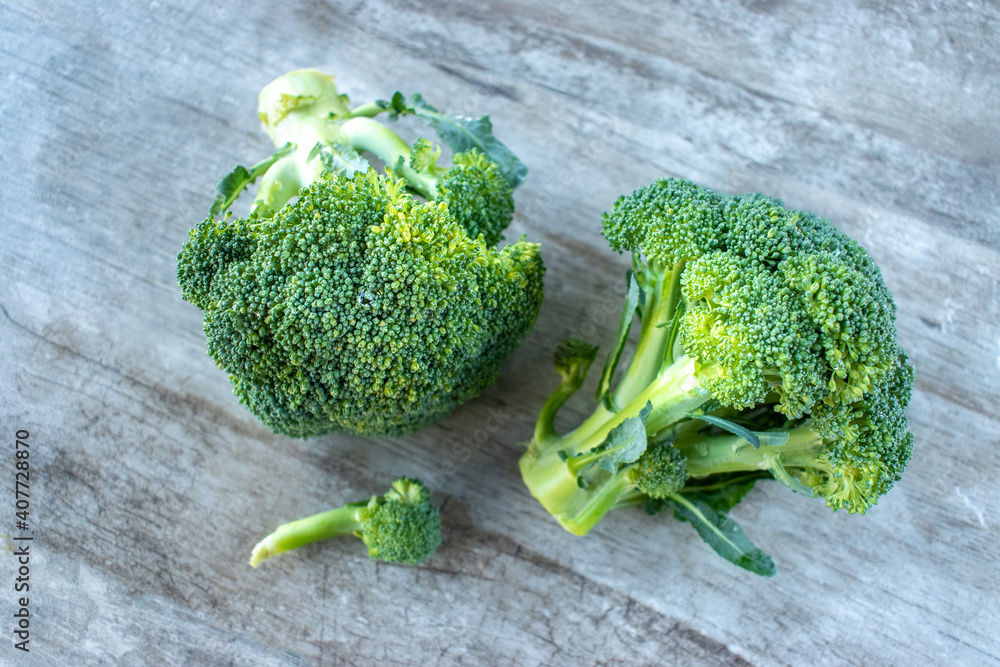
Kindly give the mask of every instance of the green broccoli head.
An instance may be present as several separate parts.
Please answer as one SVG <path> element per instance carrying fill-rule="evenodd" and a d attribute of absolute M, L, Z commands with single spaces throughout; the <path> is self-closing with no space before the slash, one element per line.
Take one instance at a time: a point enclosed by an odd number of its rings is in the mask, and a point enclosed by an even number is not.
<path fill-rule="evenodd" d="M 420 481 L 403 477 L 393 482 L 393 488 L 381 497 L 373 497 L 369 504 L 358 513 L 364 525 L 360 535 L 368 548 L 369 557 L 388 562 L 418 564 L 426 560 L 435 553 L 441 542 L 441 523 L 439 511 L 430 501 L 430 493 Z"/>
<path fill-rule="evenodd" d="M 621 198 L 603 218 L 603 232 L 613 249 L 632 253 L 632 269 L 618 333 L 604 365 L 596 410 L 572 431 L 560 435 L 553 426 L 556 412 L 584 382 L 580 372 L 569 381 L 557 351 L 557 366 L 565 378 L 539 413 L 533 438 L 519 464 L 525 484 L 566 530 L 583 535 L 612 509 L 642 504 L 652 511 L 669 507 L 730 562 L 759 574 L 774 574 L 774 565 L 725 514 L 762 478 L 771 478 L 805 495 L 823 497 L 830 508 L 862 514 L 892 487 L 910 458 L 913 442 L 904 416 L 914 376 L 897 342 L 895 306 L 876 263 L 858 244 L 818 216 L 785 207 L 780 200 L 759 194 L 725 196 L 681 179 L 662 179 Z M 632 357 L 616 373 L 635 316 L 641 325 Z"/>
<path fill-rule="evenodd" d="M 435 421 L 494 382 L 501 362 L 532 326 L 542 299 L 544 272 L 537 245 L 522 241 L 498 250 L 468 236 L 442 204 L 417 202 L 404 191 L 404 181 L 369 170 L 346 177 L 325 173 L 278 213 L 238 224 L 253 252 L 212 256 L 215 261 L 200 261 L 208 223 L 227 235 L 230 223 L 204 222 L 181 254 L 180 263 L 195 279 L 188 282 L 191 292 L 211 284 L 204 302 L 209 354 L 232 377 L 239 398 L 273 430 L 295 437 L 308 437 L 339 430 L 375 434 L 411 432 Z M 202 266 L 214 272 L 211 279 L 197 273 Z"/>
<path fill-rule="evenodd" d="M 441 543 L 441 523 L 439 510 L 431 502 L 430 492 L 419 480 L 402 477 L 393 482 L 390 491 L 380 496 L 373 496 L 370 501 L 353 503 L 282 525 L 253 548 L 250 564 L 255 567 L 264 559 L 314 542 L 338 536 L 353 535 L 361 538 L 367 546 L 369 557 L 386 562 L 416 565 L 423 562 L 433 555 Z"/>
<path fill-rule="evenodd" d="M 895 365 L 896 348 L 895 307 L 878 268 L 863 249 L 827 222 L 813 215 L 785 208 L 779 200 L 757 194 L 724 197 L 692 183 L 676 179 L 663 179 L 617 201 L 612 212 L 604 216 L 603 229 L 613 248 L 641 253 L 647 260 L 646 272 L 666 272 L 679 279 L 684 300 L 679 322 L 680 344 L 698 363 L 705 387 L 724 405 L 743 408 L 759 404 L 772 392 L 778 393 L 778 409 L 789 416 L 802 416 L 820 401 L 853 402 Z"/>
<path fill-rule="evenodd" d="M 524 173 L 515 157 L 480 124 L 463 133 L 452 167 L 437 167 L 440 148 L 421 138 L 411 148 L 372 116 L 414 114 L 436 127 L 452 128 L 462 120 L 446 117 L 421 102 L 380 102 L 350 110 L 331 79 L 313 70 L 301 70 L 275 80 L 261 93 L 261 117 L 276 145 L 284 145 L 272 158 L 248 170 L 240 167 L 222 181 L 214 213 L 194 230 L 178 257 L 178 277 L 184 298 L 204 310 L 209 355 L 230 375 L 238 398 L 273 430 L 295 437 L 309 437 L 335 431 L 388 435 L 414 431 L 435 421 L 494 382 L 501 363 L 532 326 L 542 299 L 544 270 L 537 245 L 522 240 L 498 250 L 494 247 L 513 212 L 512 190 Z M 262 179 L 251 216 L 235 220 L 223 213 L 243 188 L 258 177 Z M 360 156 L 368 151 L 391 166 L 380 175 Z"/>

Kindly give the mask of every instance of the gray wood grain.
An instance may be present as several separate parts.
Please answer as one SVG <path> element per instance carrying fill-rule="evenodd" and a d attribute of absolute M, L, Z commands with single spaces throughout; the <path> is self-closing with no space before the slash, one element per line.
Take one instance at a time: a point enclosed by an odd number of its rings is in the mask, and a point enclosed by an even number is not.
<path fill-rule="evenodd" d="M 0 156 L 5 186 L 0 189 L 0 341 L 0 452 L 10 452 L 16 429 L 31 430 L 33 475 L 32 654 L 26 657 L 8 647 L 10 620 L 1 623 L 0 662 L 44 664 L 566 664 L 1000 664 L 998 436 L 1000 397 L 1000 10 L 991 2 L 813 4 L 796 0 L 692 3 L 491 1 L 243 4 L 175 1 L 152 3 L 0 3 Z M 714 556 L 687 525 L 625 511 L 581 540 L 561 531 L 523 489 L 515 464 L 536 412 L 556 382 L 548 360 L 558 339 L 579 334 L 606 346 L 614 337 L 625 259 L 610 252 L 599 234 L 599 216 L 618 196 L 663 175 L 680 175 L 724 191 L 761 190 L 828 217 L 871 250 L 897 297 L 901 337 L 918 372 L 911 412 L 915 457 L 902 482 L 865 518 L 833 513 L 773 486 L 756 490 L 734 514 L 757 544 L 774 556 L 780 572 L 774 580 L 755 579 Z M 198 310 L 181 301 L 174 279 L 175 253 L 210 202 L 213 182 L 236 163 L 253 161 L 269 152 L 255 115 L 256 93 L 272 77 L 304 65 L 325 69 L 359 101 L 414 90 L 451 112 L 491 114 L 498 134 L 531 168 L 512 231 L 545 243 L 547 299 L 535 330 L 508 362 L 501 382 L 433 428 L 395 441 L 334 436 L 299 442 L 271 434 L 238 404 L 225 377 L 205 354 Z M 373 563 L 350 540 L 313 545 L 252 570 L 245 563 L 252 545 L 278 523 L 373 493 L 401 472 L 428 479 L 444 508 L 446 540 L 437 557 L 418 569 Z M 14 558 L 0 556 L 0 618 L 12 618 Z M 561 417 L 569 424 L 592 407 L 579 395 Z M 482 442 L 474 435 L 493 420 L 504 424 Z M 3 479 L 14 477 L 8 454 L 0 454 Z M 11 509 L 0 515 L 0 531 L 14 529 Z"/>

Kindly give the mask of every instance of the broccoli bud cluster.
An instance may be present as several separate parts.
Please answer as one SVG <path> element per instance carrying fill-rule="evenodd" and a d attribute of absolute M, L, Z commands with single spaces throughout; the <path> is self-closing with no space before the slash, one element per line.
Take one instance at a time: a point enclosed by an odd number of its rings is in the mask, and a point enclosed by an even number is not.
<path fill-rule="evenodd" d="M 725 196 L 682 179 L 662 179 L 618 200 L 603 218 L 603 232 L 614 250 L 632 252 L 633 264 L 620 328 L 597 389 L 598 409 L 574 430 L 562 436 L 552 427 L 556 411 L 580 386 L 596 351 L 581 341 L 565 341 L 556 352 L 556 365 L 564 380 L 539 415 L 534 437 L 521 460 L 521 472 L 529 489 L 568 531 L 584 535 L 611 509 L 643 503 L 650 512 L 670 507 L 678 518 L 691 522 L 706 541 L 731 562 L 762 575 L 774 574 L 774 565 L 725 514 L 760 478 L 772 478 L 801 493 L 822 498 L 831 509 L 864 514 L 899 478 L 913 449 L 905 415 L 914 375 L 897 341 L 894 303 L 876 264 L 858 244 L 818 216 L 786 208 L 779 200 L 758 194 Z M 634 354 L 613 382 L 631 324 L 637 314 L 641 327 Z"/>
<path fill-rule="evenodd" d="M 410 148 L 390 129 L 373 118 L 379 114 L 413 115 L 446 130 L 468 120 L 443 116 L 417 96 L 349 108 L 330 78 L 310 69 L 284 75 L 261 91 L 260 116 L 279 150 L 273 158 L 249 170 L 240 167 L 220 183 L 216 210 L 192 231 L 178 258 L 178 276 L 184 298 L 204 311 L 209 354 L 230 376 L 238 398 L 273 431 L 296 437 L 312 437 L 335 431 L 387 435 L 411 432 L 438 420 L 497 380 L 500 364 L 532 326 L 543 298 L 543 268 L 538 245 L 522 240 L 499 249 L 495 247 L 513 214 L 513 190 L 524 175 L 523 165 L 493 137 L 484 118 L 461 134 L 451 167 L 437 166 L 440 149 L 423 137 Z M 224 212 L 242 188 L 261 177 L 252 214 L 236 219 Z M 388 164 L 385 173 L 377 173 L 360 155 L 372 153 Z"/>

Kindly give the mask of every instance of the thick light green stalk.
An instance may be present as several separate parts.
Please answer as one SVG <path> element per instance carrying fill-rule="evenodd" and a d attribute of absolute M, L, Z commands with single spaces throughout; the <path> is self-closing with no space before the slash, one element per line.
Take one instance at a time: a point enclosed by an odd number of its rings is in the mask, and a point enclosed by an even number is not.
<path fill-rule="evenodd" d="M 695 362 L 691 357 L 683 356 L 672 364 L 661 370 L 651 383 L 615 413 L 600 407 L 576 429 L 562 438 L 557 447 L 577 454 L 587 451 L 602 443 L 612 429 L 628 419 L 637 415 L 650 401 L 654 407 L 646 419 L 646 432 L 655 433 L 677 422 L 688 413 L 700 407 L 712 397 L 701 385 L 695 371 Z"/>
<path fill-rule="evenodd" d="M 291 142 L 295 149 L 276 163 L 263 176 L 254 201 L 276 211 L 316 178 L 325 166 L 322 159 L 314 150 L 317 144 L 348 146 L 358 151 L 372 153 L 389 166 L 396 166 L 402 158 L 399 175 L 406 179 L 408 186 L 430 200 L 436 196 L 436 180 L 432 175 L 414 170 L 409 165 L 411 147 L 389 128 L 364 115 L 354 117 L 336 87 L 333 78 L 315 70 L 307 69 L 293 72 L 279 78 L 269 84 L 260 92 L 258 114 L 268 134 L 277 148 Z"/>
<path fill-rule="evenodd" d="M 254 568 L 263 560 L 280 553 L 314 542 L 334 537 L 352 534 L 357 535 L 365 528 L 359 517 L 360 511 L 367 506 L 367 502 L 354 503 L 282 525 L 256 545 L 252 552 L 250 563 Z"/>
<path fill-rule="evenodd" d="M 805 424 L 789 432 L 787 442 L 779 446 L 763 444 L 756 450 L 748 441 L 737 435 L 725 435 L 704 437 L 692 436 L 679 436 L 673 444 L 687 457 L 687 465 L 690 476 L 696 478 L 722 473 L 790 468 L 826 468 L 830 466 L 820 458 L 823 446 L 822 437 Z"/>
<path fill-rule="evenodd" d="M 654 407 L 645 419 L 648 433 L 665 428 L 705 403 L 711 397 L 700 386 L 694 372 L 694 360 L 682 356 L 677 362 L 662 370 L 648 387 L 617 412 L 611 412 L 602 406 L 576 430 L 564 436 L 557 435 L 551 425 L 551 418 L 572 392 L 575 383 L 566 378 L 544 407 L 536 429 L 535 437 L 520 461 L 522 477 L 529 490 L 566 530 L 578 535 L 584 535 L 609 511 L 627 499 L 632 487 L 625 470 L 615 473 L 595 469 L 589 476 L 587 488 L 580 487 L 577 476 L 581 468 L 596 461 L 602 455 L 590 455 L 589 451 L 604 442 L 611 430 L 629 418 L 637 415 L 650 401 Z"/>
<path fill-rule="evenodd" d="M 529 450 L 519 461 L 524 482 L 533 495 L 566 530 L 577 535 L 585 535 L 609 511 L 616 506 L 622 496 L 629 491 L 631 486 L 624 471 L 613 475 L 604 471 L 589 489 L 581 489 L 575 474 L 559 454 L 559 450 L 550 448 L 543 452 Z"/>
<path fill-rule="evenodd" d="M 683 268 L 683 262 L 677 264 L 669 272 L 654 264 L 644 267 L 640 262 L 634 262 L 636 276 L 642 279 L 640 286 L 645 297 L 642 309 L 641 326 L 637 347 L 628 366 L 612 395 L 615 406 L 628 403 L 653 382 L 662 369 L 673 361 L 667 348 L 671 339 L 671 326 L 680 297 L 680 278 Z"/>

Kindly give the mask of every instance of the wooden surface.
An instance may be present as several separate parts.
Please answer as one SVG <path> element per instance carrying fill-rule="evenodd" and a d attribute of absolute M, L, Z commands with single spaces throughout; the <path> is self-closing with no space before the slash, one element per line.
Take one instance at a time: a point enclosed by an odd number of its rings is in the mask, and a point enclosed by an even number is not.
<path fill-rule="evenodd" d="M 0 13 L 0 162 L 3 166 L 0 303 L 0 495 L 0 531 L 13 532 L 13 440 L 16 429 L 30 429 L 32 474 L 32 660 L 33 664 L 382 665 L 406 664 L 999 665 L 1000 408 L 1000 11 L 994 2 L 859 3 L 823 8 L 803 0 L 687 3 L 496 0 L 487 2 L 223 3 L 170 0 L 151 3 L 3 3 Z M 687 525 L 624 511 L 581 540 L 561 531 L 521 486 L 516 462 L 537 410 L 557 381 L 549 360 L 556 341 L 573 333 L 607 346 L 617 321 L 625 259 L 610 252 L 599 233 L 599 216 L 617 197 L 666 174 L 683 176 L 724 191 L 761 190 L 828 217 L 870 249 L 897 297 L 901 338 L 918 372 L 910 413 L 917 448 L 904 480 L 865 518 L 834 513 L 774 485 L 761 485 L 734 515 L 779 566 L 776 579 L 758 579 L 717 558 Z M 271 434 L 237 403 L 226 378 L 205 354 L 200 312 L 182 301 L 174 279 L 175 253 L 210 203 L 214 181 L 235 164 L 253 162 L 270 152 L 255 115 L 257 91 L 275 76 L 305 65 L 325 69 L 358 101 L 417 91 L 446 111 L 491 115 L 498 134 L 530 167 L 513 232 L 544 243 L 548 295 L 535 330 L 508 362 L 501 382 L 434 428 L 395 441 L 336 436 L 298 442 Z M 446 540 L 437 557 L 418 569 L 368 562 L 361 544 L 347 539 L 306 548 L 252 570 L 245 562 L 255 541 L 284 521 L 372 494 L 402 472 L 430 480 L 445 515 Z M 10 648 L 15 558 L 0 554 L 0 664 L 23 664 L 28 657 Z M 567 423 L 590 409 L 583 397 L 568 406 Z"/>

